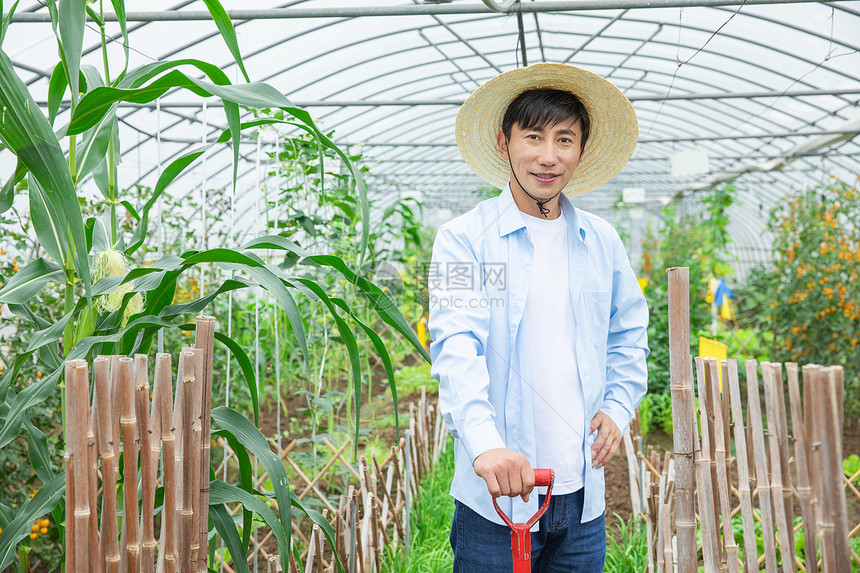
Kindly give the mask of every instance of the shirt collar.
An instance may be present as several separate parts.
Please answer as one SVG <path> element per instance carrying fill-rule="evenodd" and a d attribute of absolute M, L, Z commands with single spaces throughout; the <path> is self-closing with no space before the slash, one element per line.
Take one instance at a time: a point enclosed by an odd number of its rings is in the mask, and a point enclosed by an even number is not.
<path fill-rule="evenodd" d="M 502 237 L 526 226 L 523 216 L 515 202 L 510 187 L 507 183 L 498 199 L 499 232 Z M 576 235 L 582 243 L 585 239 L 586 233 L 581 224 L 581 218 L 571 200 L 562 192 L 559 196 L 559 203 L 569 226 L 577 231 Z"/>

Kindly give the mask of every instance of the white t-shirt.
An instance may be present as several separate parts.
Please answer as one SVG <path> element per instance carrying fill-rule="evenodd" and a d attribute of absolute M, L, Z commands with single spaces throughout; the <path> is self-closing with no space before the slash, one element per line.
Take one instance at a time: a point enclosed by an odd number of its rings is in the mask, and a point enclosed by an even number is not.
<path fill-rule="evenodd" d="M 532 388 L 536 443 L 536 467 L 554 469 L 556 476 L 553 493 L 560 494 L 572 493 L 582 487 L 584 474 L 583 435 L 585 429 L 583 392 L 575 355 L 575 319 L 571 300 L 568 257 L 568 228 L 563 212 L 557 219 L 549 220 L 523 214 L 534 249 L 534 256 L 530 274 L 530 282 L 523 320 L 530 359 L 530 370 L 526 379 Z"/>

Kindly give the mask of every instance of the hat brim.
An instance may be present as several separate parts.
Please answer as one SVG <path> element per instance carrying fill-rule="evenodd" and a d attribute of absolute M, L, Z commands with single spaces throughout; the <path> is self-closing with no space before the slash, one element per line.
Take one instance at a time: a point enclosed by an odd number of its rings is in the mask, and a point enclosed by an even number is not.
<path fill-rule="evenodd" d="M 566 64 L 540 63 L 506 72 L 482 84 L 464 103 L 458 113 L 456 123 L 456 141 L 463 159 L 479 177 L 495 187 L 502 188 L 510 180 L 510 168 L 499 152 L 497 138 L 505 111 L 514 99 L 527 90 L 539 88 L 552 88 L 570 92 L 579 97 L 589 114 L 590 132 L 581 160 L 571 180 L 563 189 L 568 196 L 578 196 L 600 187 L 621 171 L 633 153 L 638 139 L 638 122 L 632 104 L 611 82 L 589 71 Z"/>

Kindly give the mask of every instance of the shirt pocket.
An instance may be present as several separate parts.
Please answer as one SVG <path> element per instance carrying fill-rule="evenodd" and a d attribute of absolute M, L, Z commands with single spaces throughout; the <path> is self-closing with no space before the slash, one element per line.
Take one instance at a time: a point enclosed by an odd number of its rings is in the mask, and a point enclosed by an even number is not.
<path fill-rule="evenodd" d="M 595 347 L 601 348 L 605 348 L 607 344 L 610 314 L 611 292 L 607 291 L 583 291 L 584 300 L 588 322 L 585 326 L 588 333 L 589 339 Z"/>

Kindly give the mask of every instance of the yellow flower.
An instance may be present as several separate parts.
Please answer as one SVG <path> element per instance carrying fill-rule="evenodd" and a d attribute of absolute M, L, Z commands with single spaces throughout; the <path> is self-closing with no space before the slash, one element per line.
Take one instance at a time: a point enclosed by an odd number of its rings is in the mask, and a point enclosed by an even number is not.
<path fill-rule="evenodd" d="M 30 534 L 30 538 L 31 540 L 35 540 L 37 538 L 37 534 L 38 533 L 34 532 Z"/>

